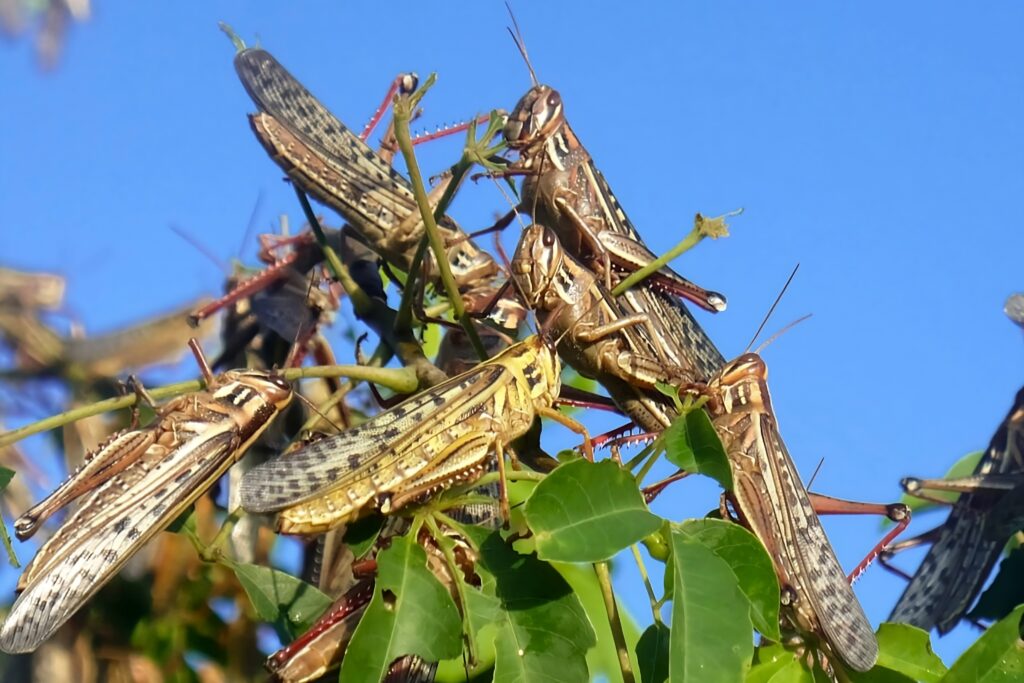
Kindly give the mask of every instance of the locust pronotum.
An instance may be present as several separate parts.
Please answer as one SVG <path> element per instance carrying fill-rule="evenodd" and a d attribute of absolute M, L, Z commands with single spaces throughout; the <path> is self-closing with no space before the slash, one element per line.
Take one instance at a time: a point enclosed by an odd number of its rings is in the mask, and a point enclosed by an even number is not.
<path fill-rule="evenodd" d="M 889 616 L 891 621 L 908 623 L 926 630 L 936 627 L 944 635 L 956 625 L 975 599 L 1011 534 L 1020 530 L 1024 517 L 1024 388 L 1017 393 L 1009 412 L 997 429 L 971 477 L 961 480 L 903 480 L 908 493 L 928 498 L 922 491 L 961 491 L 944 525 L 891 549 L 895 551 L 929 538 L 933 539 L 931 547 Z"/>
<path fill-rule="evenodd" d="M 241 482 L 242 507 L 251 512 L 279 512 L 277 527 L 283 533 L 318 533 L 377 509 L 385 513 L 459 482 L 469 482 L 485 473 L 493 452 L 504 481 L 504 452 L 511 442 L 528 431 L 536 415 L 551 418 L 584 435 L 584 448 L 591 457 L 587 430 L 552 407 L 559 393 L 561 364 L 556 354 L 539 335 L 534 335 L 470 370 L 413 397 L 357 427 L 323 439 L 252 469 Z M 507 516 L 507 495 L 501 486 L 502 512 Z"/>
<path fill-rule="evenodd" d="M 208 389 L 179 397 L 159 407 L 154 421 L 148 427 L 120 432 L 87 459 L 86 463 L 52 494 L 16 521 L 15 530 L 21 540 L 31 536 L 45 519 L 72 500 L 79 499 L 78 507 L 42 547 L 20 577 L 17 588 L 20 593 L 0 630 L 0 650 L 11 653 L 32 651 L 47 639 L 116 573 L 133 554 L 176 518 L 236 461 L 292 399 L 293 393 L 287 381 L 272 373 L 236 369 L 213 377 L 193 341 Z"/>
<path fill-rule="evenodd" d="M 725 366 L 708 384 L 708 411 L 729 457 L 734 489 L 725 495 L 742 521 L 759 537 L 771 556 L 782 587 L 784 612 L 797 632 L 821 636 L 827 652 L 832 652 L 857 672 L 872 668 L 879 654 L 876 637 L 840 566 L 780 434 L 767 386 L 767 368 L 760 356 L 748 352 Z M 899 523 L 850 575 L 855 578 L 884 546 L 909 523 L 909 509 L 900 504 L 888 506 L 852 503 L 819 497 L 833 504 L 832 512 L 874 512 L 888 515 Z"/>

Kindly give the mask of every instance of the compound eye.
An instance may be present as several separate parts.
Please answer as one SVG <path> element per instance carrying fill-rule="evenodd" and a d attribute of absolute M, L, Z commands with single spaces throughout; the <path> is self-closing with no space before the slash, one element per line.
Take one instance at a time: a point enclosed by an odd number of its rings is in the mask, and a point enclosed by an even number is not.
<path fill-rule="evenodd" d="M 555 242 L 555 238 L 549 229 L 543 232 L 542 242 L 545 247 L 549 247 L 553 246 Z"/>
<path fill-rule="evenodd" d="M 547 98 L 546 103 L 549 107 L 555 107 L 560 105 L 560 94 L 556 91 L 551 91 Z"/>
<path fill-rule="evenodd" d="M 269 379 L 275 386 L 281 389 L 289 391 L 292 389 L 288 381 L 281 376 L 273 376 Z"/>

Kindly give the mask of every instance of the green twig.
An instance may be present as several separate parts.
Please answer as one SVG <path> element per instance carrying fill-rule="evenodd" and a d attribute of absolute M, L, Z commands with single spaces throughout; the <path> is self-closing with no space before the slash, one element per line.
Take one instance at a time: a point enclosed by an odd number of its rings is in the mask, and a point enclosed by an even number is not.
<path fill-rule="evenodd" d="M 421 347 L 409 330 L 402 330 L 396 326 L 396 313 L 384 303 L 376 301 L 365 292 L 352 277 L 348 269 L 330 246 L 304 192 L 296 186 L 296 192 L 305 215 L 322 249 L 329 267 L 344 289 L 352 302 L 356 315 L 371 327 L 400 359 L 403 364 L 414 368 L 420 385 L 429 386 L 444 381 L 447 377 L 426 358 Z M 373 356 L 382 366 L 389 358 L 388 351 L 378 347 Z"/>
<path fill-rule="evenodd" d="M 226 558 L 222 549 L 232 531 L 239 520 L 245 514 L 241 507 L 237 507 L 229 513 L 212 541 L 204 546 L 199 552 L 200 558 L 206 562 L 218 562 Z"/>
<path fill-rule="evenodd" d="M 400 393 L 410 393 L 418 388 L 415 373 L 406 368 L 400 369 L 379 368 L 361 365 L 337 365 L 287 369 L 279 373 L 289 381 L 305 378 L 341 377 L 375 382 Z M 134 406 L 138 397 L 134 394 L 104 400 L 63 412 L 37 421 L 19 428 L 0 433 L 0 448 L 15 443 L 31 435 L 57 428 L 73 422 L 107 412 Z M 148 390 L 149 396 L 158 400 L 201 390 L 204 386 L 201 380 L 190 380 Z"/>
<path fill-rule="evenodd" d="M 323 253 L 328 266 L 336 280 L 341 284 L 350 299 L 357 314 L 364 315 L 373 309 L 373 303 L 371 299 L 353 279 L 347 267 L 341 260 L 334 249 L 329 243 L 321 225 L 314 212 L 305 193 L 298 185 L 293 185 L 305 216 Z"/>
<path fill-rule="evenodd" d="M 698 213 L 695 218 L 692 230 L 673 248 L 647 265 L 633 272 L 616 286 L 612 289 L 613 296 L 618 296 L 665 266 L 671 261 L 697 244 L 706 237 L 718 238 L 728 235 L 725 218 L 732 217 L 740 214 L 742 209 L 708 220 Z"/>
<path fill-rule="evenodd" d="M 593 565 L 601 590 L 618 657 L 621 672 L 624 683 L 636 683 L 629 657 L 629 651 L 626 643 L 611 581 L 608 562 L 600 562 Z"/>
<path fill-rule="evenodd" d="M 70 410 L 0 434 L 0 447 L 15 443 L 31 435 L 60 427 L 73 422 L 107 412 L 129 407 L 135 404 L 137 399 L 136 395 L 132 394 L 105 400 Z M 198 391 L 204 386 L 200 380 L 191 380 L 149 390 L 149 394 L 155 399 L 168 398 L 182 393 Z"/>
<path fill-rule="evenodd" d="M 436 80 L 436 74 L 431 74 L 420 88 L 411 95 L 396 96 L 393 110 L 394 134 L 406 163 L 415 198 L 424 224 L 426 236 L 433 252 L 445 292 L 451 302 L 454 317 L 464 329 L 481 360 L 487 359 L 486 351 L 466 310 L 450 267 L 444 241 L 438 229 L 435 214 L 431 208 L 420 170 L 413 149 L 409 125 L 419 101 Z M 471 165 L 465 166 L 461 159 L 453 169 L 453 178 L 444 192 L 437 208 L 438 212 L 442 215 L 448 203 Z"/>
<path fill-rule="evenodd" d="M 464 616 L 463 621 L 463 634 L 466 640 L 470 661 L 476 661 L 477 648 L 473 630 L 466 615 L 469 609 L 464 584 L 464 579 L 451 547 L 451 541 L 443 534 L 431 515 L 425 515 L 423 519 L 435 542 L 444 556 L 449 573 L 454 584 L 461 606 L 461 612 Z"/>
<path fill-rule="evenodd" d="M 630 547 L 643 582 L 650 602 L 653 618 L 656 624 L 662 624 L 663 622 L 660 610 L 660 606 L 652 585 L 637 543 L 630 546 Z"/>

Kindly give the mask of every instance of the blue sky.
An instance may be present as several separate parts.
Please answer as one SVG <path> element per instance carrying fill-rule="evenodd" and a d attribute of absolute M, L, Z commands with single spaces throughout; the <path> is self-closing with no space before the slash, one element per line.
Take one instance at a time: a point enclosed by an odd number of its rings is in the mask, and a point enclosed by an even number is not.
<path fill-rule="evenodd" d="M 825 458 L 814 489 L 832 495 L 878 501 L 896 500 L 900 476 L 937 476 L 962 454 L 985 446 L 1024 377 L 1022 335 L 1000 312 L 1006 295 L 1024 288 L 1021 276 L 1024 164 L 1024 47 L 1018 37 L 1024 10 L 1016 4 L 884 3 L 773 9 L 746 3 L 520 3 L 515 7 L 538 77 L 561 91 L 567 115 L 653 251 L 664 251 L 689 229 L 695 211 L 714 216 L 743 206 L 728 239 L 703 244 L 675 264 L 688 278 L 729 295 L 729 311 L 699 318 L 728 358 L 743 351 L 794 264 L 802 266 L 769 326 L 771 331 L 808 312 L 815 315 L 765 350 L 783 436 L 805 478 Z M 253 240 L 239 250 L 256 197 L 264 193 L 255 225 L 266 232 L 282 212 L 301 223 L 295 197 L 249 131 L 245 116 L 252 108 L 231 67 L 232 48 L 216 24 L 226 20 L 251 44 L 256 37 L 344 121 L 361 127 L 396 73 L 409 70 L 441 76 L 425 102 L 424 125 L 453 122 L 498 107 L 511 109 L 530 79 L 506 31 L 507 15 L 502 3 L 388 5 L 313 3 L 225 2 L 165 5 L 99 2 L 89 23 L 74 27 L 57 72 L 43 76 L 35 69 L 28 40 L 0 45 L 0 72 L 6 97 L 0 112 L 0 159 L 0 259 L 5 265 L 62 272 L 69 277 L 68 311 L 94 333 L 107 330 L 221 289 L 222 272 L 169 229 L 173 224 L 190 232 L 222 260 L 253 255 Z M 465 227 L 485 226 L 508 205 L 492 185 L 466 185 L 451 212 Z M 875 520 L 828 521 L 843 566 L 852 567 L 880 534 Z M 714 489 L 684 481 L 658 502 L 657 512 L 676 518 L 700 514 L 717 504 Z M 902 589 L 900 580 L 875 567 L 856 586 L 874 623 L 884 618 Z M 426 173 L 435 173 L 456 159 L 459 144 L 447 141 L 420 152 Z M 620 583 L 632 612 L 646 622 L 646 599 L 624 560 Z M 936 645 L 947 660 L 975 636 L 963 627 Z M 935 522 L 920 518 L 911 529 L 922 532 Z"/>

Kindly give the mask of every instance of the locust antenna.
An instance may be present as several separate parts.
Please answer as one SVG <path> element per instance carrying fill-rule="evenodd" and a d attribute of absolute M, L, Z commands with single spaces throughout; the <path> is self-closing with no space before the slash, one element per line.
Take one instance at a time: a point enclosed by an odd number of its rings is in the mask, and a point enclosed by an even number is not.
<path fill-rule="evenodd" d="M 528 68 L 533 86 L 540 85 L 527 52 L 524 40 L 517 21 L 510 4 L 506 2 L 506 7 L 508 11 L 515 30 L 507 28 L 521 54 Z"/>
<path fill-rule="evenodd" d="M 214 378 L 212 371 L 203 351 L 197 339 L 193 337 L 188 340 L 188 345 L 194 356 L 205 384 L 208 389 L 212 386 Z"/>
<path fill-rule="evenodd" d="M 780 292 L 771 306 L 751 340 L 746 347 L 745 352 L 749 351 L 767 323 L 796 274 L 799 268 L 799 262 L 794 268 Z"/>
<path fill-rule="evenodd" d="M 294 395 L 312 411 L 327 423 L 340 432 L 346 429 L 335 422 L 325 413 L 319 409 L 313 401 L 303 395 L 299 391 L 295 391 Z"/>
<path fill-rule="evenodd" d="M 806 486 L 806 490 L 810 491 L 816 478 L 820 472 L 824 463 L 824 457 L 821 457 L 813 473 Z"/>
<path fill-rule="evenodd" d="M 776 340 L 783 334 L 787 332 L 798 324 L 805 321 L 814 315 L 809 313 L 787 324 L 759 346 L 757 348 L 753 353 L 760 354 L 763 349 Z"/>

